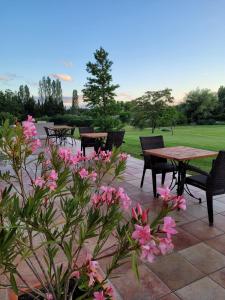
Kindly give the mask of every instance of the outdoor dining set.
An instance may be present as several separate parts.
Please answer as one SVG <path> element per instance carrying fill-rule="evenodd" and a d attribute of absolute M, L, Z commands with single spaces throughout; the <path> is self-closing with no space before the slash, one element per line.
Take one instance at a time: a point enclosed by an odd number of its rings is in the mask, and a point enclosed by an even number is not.
<path fill-rule="evenodd" d="M 213 226 L 213 196 L 220 195 L 225 193 L 225 151 L 221 151 L 217 152 L 189 147 L 180 146 L 172 147 L 165 147 L 164 143 L 163 136 L 150 136 L 146 137 L 140 137 L 140 142 L 142 150 L 142 156 L 144 160 L 144 166 L 140 186 L 141 189 L 143 186 L 146 170 L 151 170 L 152 176 L 153 194 L 156 199 L 157 195 L 157 174 L 161 174 L 161 184 L 165 184 L 165 178 L 167 173 L 172 173 L 172 179 L 169 187 L 172 191 L 175 187 L 178 196 L 182 196 L 184 191 L 192 197 L 196 199 L 201 203 L 201 198 L 198 198 L 190 191 L 189 186 L 193 186 L 206 192 L 206 196 L 208 213 L 209 225 Z M 107 151 L 111 151 L 114 147 L 119 148 L 124 142 L 125 131 L 95 132 L 93 127 L 79 127 L 79 134 L 81 142 L 81 151 L 86 155 L 86 148 L 93 147 L 97 153 L 99 149 Z M 48 143 L 51 138 L 62 144 L 68 143 L 68 137 L 72 146 L 76 142 L 74 135 L 75 131 L 75 127 L 71 127 L 66 125 L 55 125 L 48 127 L 44 127 L 47 137 L 46 142 Z M 208 173 L 190 164 L 191 160 L 214 157 L 210 173 Z"/>

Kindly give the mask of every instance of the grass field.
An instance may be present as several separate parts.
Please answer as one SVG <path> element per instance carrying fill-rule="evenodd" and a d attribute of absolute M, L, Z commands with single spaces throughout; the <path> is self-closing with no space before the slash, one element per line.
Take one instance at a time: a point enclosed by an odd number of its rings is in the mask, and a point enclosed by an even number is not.
<path fill-rule="evenodd" d="M 165 143 L 165 146 L 176 146 L 181 145 L 210 150 L 217 150 L 225 149 L 225 125 L 211 125 L 207 126 L 205 125 L 203 126 L 179 126 L 174 129 L 174 133 L 173 135 L 169 132 L 162 131 L 158 129 L 155 131 L 154 135 L 163 135 Z M 123 146 L 123 150 L 132 155 L 140 159 L 141 148 L 140 147 L 139 136 L 148 136 L 153 135 L 150 129 L 139 130 L 132 127 L 126 127 L 125 142 L 126 142 Z M 210 170 L 212 158 L 204 159 L 196 160 L 190 162 L 206 170 Z"/>

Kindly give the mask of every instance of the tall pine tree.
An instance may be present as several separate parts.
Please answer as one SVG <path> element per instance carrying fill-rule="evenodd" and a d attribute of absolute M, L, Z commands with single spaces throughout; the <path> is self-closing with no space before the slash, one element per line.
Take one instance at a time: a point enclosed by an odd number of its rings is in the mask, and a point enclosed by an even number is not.
<path fill-rule="evenodd" d="M 88 62 L 86 70 L 92 76 L 87 78 L 87 82 L 84 87 L 83 92 L 83 99 L 87 104 L 94 112 L 97 119 L 100 120 L 100 124 L 98 124 L 101 129 L 111 129 L 105 127 L 110 127 L 110 123 L 109 119 L 115 114 L 116 102 L 114 98 L 116 94 L 115 95 L 115 90 L 120 86 L 112 84 L 111 65 L 112 67 L 113 62 L 109 60 L 107 52 L 101 47 L 97 49 L 94 54 L 95 62 Z"/>

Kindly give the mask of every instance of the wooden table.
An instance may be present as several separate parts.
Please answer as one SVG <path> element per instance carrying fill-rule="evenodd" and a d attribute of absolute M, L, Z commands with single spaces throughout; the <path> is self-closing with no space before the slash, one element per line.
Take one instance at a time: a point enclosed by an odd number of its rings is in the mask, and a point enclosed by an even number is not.
<path fill-rule="evenodd" d="M 108 134 L 106 133 L 108 132 L 98 132 L 94 133 L 81 133 L 80 136 L 83 137 L 95 139 L 101 139 L 106 138 Z"/>
<path fill-rule="evenodd" d="M 185 167 L 189 162 L 191 160 L 217 156 L 218 152 L 200 149 L 189 147 L 182 146 L 179 146 L 175 147 L 169 147 L 154 149 L 145 150 L 146 155 L 150 155 L 158 157 L 165 158 L 170 160 L 175 164 L 177 165 L 178 169 L 178 174 L 177 193 L 178 195 L 182 195 L 184 190 L 184 186 L 186 171 L 186 167 Z"/>

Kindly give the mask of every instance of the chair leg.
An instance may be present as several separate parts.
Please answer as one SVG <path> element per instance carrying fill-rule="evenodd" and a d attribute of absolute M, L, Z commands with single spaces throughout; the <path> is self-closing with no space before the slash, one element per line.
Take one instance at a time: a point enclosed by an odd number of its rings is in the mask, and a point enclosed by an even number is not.
<path fill-rule="evenodd" d="M 144 180 L 146 169 L 144 166 L 141 182 L 140 187 L 141 189 L 143 186 Z"/>
<path fill-rule="evenodd" d="M 86 153 L 85 152 L 85 146 L 83 146 L 83 155 L 84 157 Z"/>
<path fill-rule="evenodd" d="M 164 185 L 166 174 L 164 171 L 162 174 L 161 180 L 161 184 Z"/>
<path fill-rule="evenodd" d="M 153 188 L 153 192 L 155 199 L 157 196 L 157 188 L 156 177 L 156 173 L 152 171 L 152 180 Z"/>
<path fill-rule="evenodd" d="M 213 226 L 214 219 L 213 214 L 213 198 L 212 194 L 206 193 L 207 204 L 208 214 L 209 226 Z"/>

